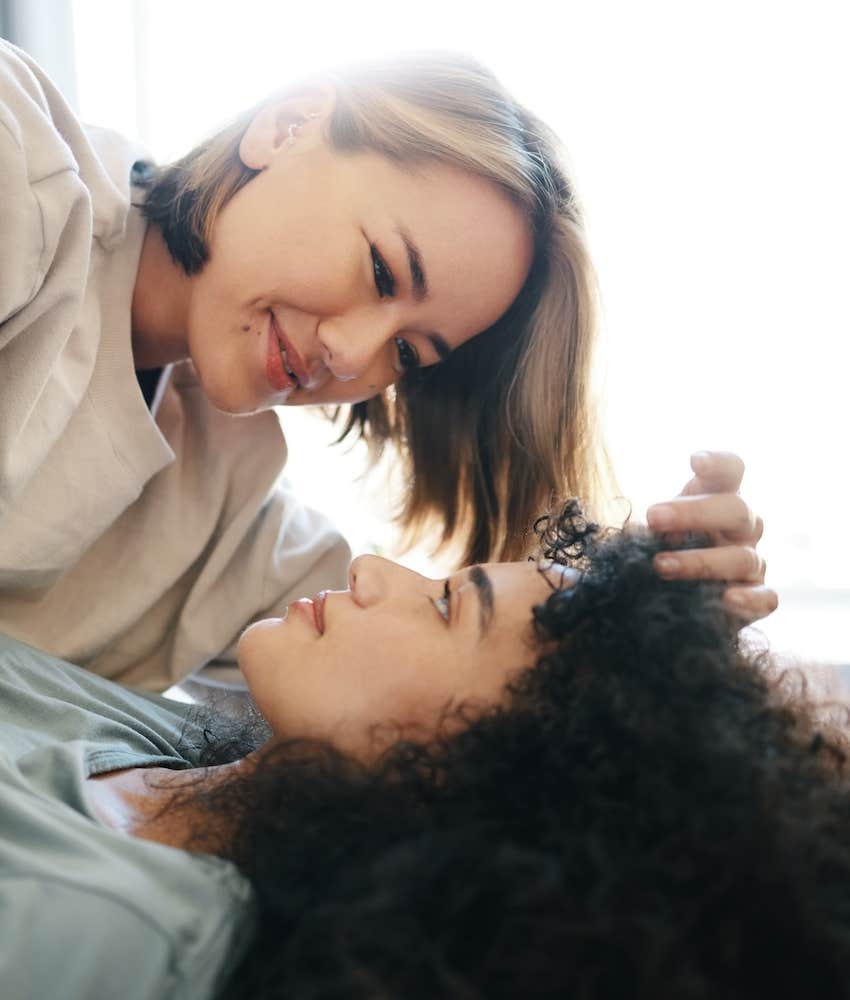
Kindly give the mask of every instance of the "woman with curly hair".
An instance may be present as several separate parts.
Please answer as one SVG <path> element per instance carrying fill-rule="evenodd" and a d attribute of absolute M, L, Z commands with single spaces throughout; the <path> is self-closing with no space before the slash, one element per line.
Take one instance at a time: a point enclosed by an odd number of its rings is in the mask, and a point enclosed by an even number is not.
<path fill-rule="evenodd" d="M 556 497 L 610 498 L 591 381 L 597 327 L 595 286 L 578 199 L 559 142 L 539 119 L 516 102 L 487 70 L 466 57 L 438 54 L 378 61 L 295 85 L 273 95 L 174 163 L 155 168 L 138 148 L 112 133 L 82 127 L 44 73 L 20 51 L 0 43 L 0 630 L 113 679 L 160 691 L 213 658 L 230 659 L 242 628 L 306 592 L 343 584 L 349 551 L 337 533 L 278 483 L 287 450 L 273 406 L 310 405 L 342 409 L 343 434 L 362 434 L 375 456 L 388 444 L 407 475 L 400 522 L 414 533 L 431 525 L 469 561 L 522 558 L 529 546 L 528 525 Z"/>
<path fill-rule="evenodd" d="M 2 783 L 10 831 L 3 839 L 2 965 L 4 988 L 38 997 L 472 997 L 701 998 L 850 993 L 850 806 L 845 739 L 768 661 L 743 649 L 718 583 L 664 579 L 653 562 L 670 542 L 642 531 L 599 532 L 575 503 L 539 525 L 539 561 L 475 566 L 434 582 L 372 555 L 351 564 L 350 589 L 295 603 L 286 618 L 254 624 L 240 640 L 238 655 L 262 719 L 251 729 L 124 689 L 72 668 L 44 670 L 35 653 L 11 642 L 0 660 L 7 672 L 0 731 L 17 733 L 16 776 Z M 34 720 L 47 718 L 63 736 L 39 737 Z"/>

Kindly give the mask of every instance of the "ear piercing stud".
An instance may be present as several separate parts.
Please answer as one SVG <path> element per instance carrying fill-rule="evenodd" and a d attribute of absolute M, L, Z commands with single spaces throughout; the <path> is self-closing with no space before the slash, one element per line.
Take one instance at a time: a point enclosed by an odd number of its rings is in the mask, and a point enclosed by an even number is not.
<path fill-rule="evenodd" d="M 319 117 L 318 113 L 314 112 L 310 112 L 303 116 L 301 122 L 294 122 L 289 124 L 287 130 L 287 138 L 284 145 L 290 147 L 295 144 L 296 136 L 299 131 L 304 121 L 315 119 Z"/>

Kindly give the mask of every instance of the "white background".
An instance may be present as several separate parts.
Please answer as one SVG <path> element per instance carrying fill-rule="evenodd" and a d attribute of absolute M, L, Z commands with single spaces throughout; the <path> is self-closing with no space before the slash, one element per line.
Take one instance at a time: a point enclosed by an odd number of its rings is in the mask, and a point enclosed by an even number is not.
<path fill-rule="evenodd" d="M 845 510 L 850 499 L 847 437 L 850 229 L 850 156 L 847 143 L 850 47 L 842 3 L 679 2 L 518 4 L 466 3 L 213 2 L 200 0 L 74 0 L 78 103 L 84 118 L 141 138 L 161 161 L 186 151 L 193 142 L 274 88 L 320 67 L 387 50 L 432 47 L 463 49 L 481 58 L 562 135 L 571 153 L 585 207 L 605 305 L 607 430 L 621 486 L 637 509 L 677 492 L 687 477 L 690 451 L 715 447 L 736 450 L 748 461 L 744 495 L 767 521 L 763 549 L 783 606 L 763 627 L 775 646 L 835 662 L 850 663 L 850 572 Z M 349 484 L 362 465 L 357 454 L 344 461 L 324 447 L 327 429 L 290 410 L 283 414 L 293 457 L 287 471 L 308 501 L 333 512 L 358 548 L 391 542 L 378 499 Z"/>

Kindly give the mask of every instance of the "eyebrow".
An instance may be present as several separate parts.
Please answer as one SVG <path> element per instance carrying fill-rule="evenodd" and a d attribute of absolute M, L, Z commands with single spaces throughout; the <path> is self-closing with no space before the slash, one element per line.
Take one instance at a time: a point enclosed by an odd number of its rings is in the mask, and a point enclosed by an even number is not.
<path fill-rule="evenodd" d="M 428 297 L 429 291 L 427 279 L 421 253 L 408 230 L 399 224 L 395 231 L 402 241 L 405 247 L 413 292 L 413 296 L 416 301 L 421 301 Z M 441 361 L 445 361 L 453 351 L 443 336 L 435 332 L 427 333 L 427 338 Z"/>
<path fill-rule="evenodd" d="M 405 247 L 413 290 L 414 297 L 418 302 L 428 297 L 428 285 L 421 254 L 409 231 L 400 225 L 396 225 L 396 231 Z"/>
<path fill-rule="evenodd" d="M 468 579 L 475 586 L 479 603 L 479 631 L 481 638 L 485 634 L 491 622 L 494 610 L 494 596 L 491 578 L 482 566 L 476 565 L 470 568 Z"/>

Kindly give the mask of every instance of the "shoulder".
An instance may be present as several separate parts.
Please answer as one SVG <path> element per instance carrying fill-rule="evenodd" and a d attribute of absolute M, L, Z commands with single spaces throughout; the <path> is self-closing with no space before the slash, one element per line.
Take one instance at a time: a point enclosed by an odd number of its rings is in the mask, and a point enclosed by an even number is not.
<path fill-rule="evenodd" d="M 236 923 L 240 914 L 250 932 L 252 910 L 231 898 L 228 913 L 220 899 L 221 914 L 179 902 L 172 907 L 166 890 L 162 895 L 162 919 L 149 907 L 136 904 L 136 895 L 145 896 L 141 886 L 127 886 L 123 899 L 105 879 L 103 884 L 85 884 L 75 875 L 68 878 L 21 872 L 0 875 L 0 975 L 4 996 L 37 997 L 42 1000 L 90 1000 L 94 997 L 121 997 L 125 1000 L 157 1000 L 189 996 L 201 1000 L 212 996 L 246 946 L 248 939 Z"/>
<path fill-rule="evenodd" d="M 0 39 L 0 108 L 5 105 L 14 106 L 23 102 L 32 102 L 40 106 L 46 113 L 47 101 L 37 75 L 37 68 L 23 51 L 3 39 Z"/>
<path fill-rule="evenodd" d="M 0 295 L 0 323 L 34 297 L 42 279 L 52 242 L 57 242 L 69 216 L 81 207 L 85 217 L 86 194 L 77 176 L 78 168 L 74 154 L 54 121 L 47 90 L 50 81 L 39 79 L 37 68 L 12 46 L 0 41 L 0 269 L 3 279 Z M 83 220 L 83 231 L 90 231 L 90 222 Z"/>
<path fill-rule="evenodd" d="M 76 161 L 54 120 L 51 104 L 51 95 L 55 104 L 57 97 L 49 81 L 27 57 L 13 46 L 0 40 L 0 131 L 3 135 L 6 156 L 14 150 L 26 157 L 30 180 L 35 182 L 58 170 L 76 168 Z"/>
<path fill-rule="evenodd" d="M 82 1000 L 94 997 L 154 998 L 175 996 L 178 979 L 174 943 L 131 905 L 59 880 L 22 876 L 0 878 L 0 975 L 6 996 L 33 996 L 43 1000 Z"/>

